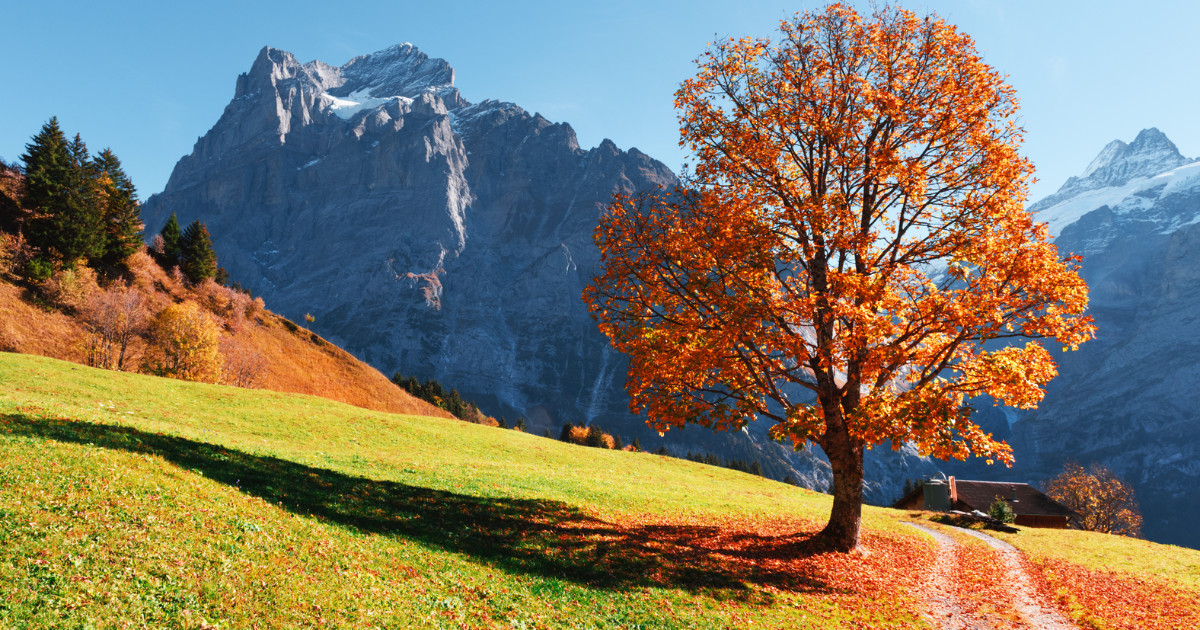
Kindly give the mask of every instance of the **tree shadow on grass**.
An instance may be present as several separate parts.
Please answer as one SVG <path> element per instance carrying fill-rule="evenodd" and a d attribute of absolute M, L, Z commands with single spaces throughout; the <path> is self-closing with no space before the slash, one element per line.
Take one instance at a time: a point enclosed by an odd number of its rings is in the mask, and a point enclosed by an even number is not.
<path fill-rule="evenodd" d="M 621 525 L 597 519 L 564 502 L 545 500 L 478 497 L 395 482 L 358 477 L 268 456 L 256 455 L 211 444 L 119 426 L 8 414 L 0 417 L 0 432 L 158 456 L 169 462 L 278 505 L 290 511 L 373 534 L 400 537 L 472 556 L 509 570 L 612 590 L 654 586 L 699 591 L 725 591 L 724 597 L 768 603 L 772 597 L 754 584 L 792 592 L 834 592 L 833 588 L 818 579 L 787 570 L 787 561 L 820 552 L 805 535 L 766 536 L 750 533 L 733 533 L 702 526 Z"/>

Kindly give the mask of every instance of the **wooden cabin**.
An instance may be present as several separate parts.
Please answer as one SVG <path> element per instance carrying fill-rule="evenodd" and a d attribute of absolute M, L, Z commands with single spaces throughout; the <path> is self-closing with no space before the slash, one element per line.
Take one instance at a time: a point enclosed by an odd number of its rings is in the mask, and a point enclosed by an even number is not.
<path fill-rule="evenodd" d="M 998 497 L 1008 502 L 1015 515 L 1015 524 L 1030 527 L 1055 528 L 1066 528 L 1074 512 L 1028 484 L 1022 483 L 962 480 L 949 476 L 945 484 L 939 480 L 927 482 L 896 502 L 893 507 L 904 509 L 971 512 L 976 510 L 985 513 Z"/>

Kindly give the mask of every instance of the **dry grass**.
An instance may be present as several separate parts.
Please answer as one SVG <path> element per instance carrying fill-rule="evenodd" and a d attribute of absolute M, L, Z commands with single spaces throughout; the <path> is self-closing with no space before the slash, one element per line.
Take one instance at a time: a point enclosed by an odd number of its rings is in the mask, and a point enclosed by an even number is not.
<path fill-rule="evenodd" d="M 379 411 L 450 418 L 452 414 L 407 394 L 377 370 L 359 361 L 347 352 L 303 328 L 297 328 L 296 332 L 289 331 L 278 316 L 265 312 L 260 321 L 237 334 L 242 340 L 246 340 L 262 354 L 267 367 L 258 388 L 286 392 L 316 395 Z"/>
<path fill-rule="evenodd" d="M 4 281 L 0 281 L 0 331 L 0 351 L 25 353 L 78 362 L 82 362 L 83 357 L 80 342 L 85 334 L 82 326 L 76 319 L 59 311 L 40 306 L 28 298 L 24 289 Z"/>

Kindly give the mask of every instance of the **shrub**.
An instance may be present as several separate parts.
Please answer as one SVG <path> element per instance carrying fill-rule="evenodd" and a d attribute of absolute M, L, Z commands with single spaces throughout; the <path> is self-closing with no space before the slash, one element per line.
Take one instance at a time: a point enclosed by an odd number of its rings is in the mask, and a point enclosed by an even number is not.
<path fill-rule="evenodd" d="M 145 248 L 126 259 L 124 264 L 129 273 L 133 286 L 147 292 L 152 290 L 159 267 Z"/>
<path fill-rule="evenodd" d="M 221 378 L 222 361 L 218 341 L 219 333 L 217 325 L 193 302 L 169 305 L 155 317 L 150 328 L 151 343 L 150 347 L 151 359 L 147 367 L 152 373 L 187 380 L 215 383 Z"/>
<path fill-rule="evenodd" d="M 62 307 L 81 312 L 87 305 L 93 294 L 99 291 L 95 271 L 85 266 L 79 265 L 60 269 L 41 285 L 41 293 L 49 301 Z"/>
<path fill-rule="evenodd" d="M 21 235 L 0 232 L 0 275 L 12 276 L 19 273 L 23 270 L 27 270 L 29 261 L 33 256 L 33 250 Z"/>
<path fill-rule="evenodd" d="M 53 265 L 49 259 L 42 255 L 37 255 L 26 262 L 24 272 L 24 276 L 33 283 L 42 283 L 50 279 L 54 271 Z"/>
<path fill-rule="evenodd" d="M 1015 519 L 1015 515 L 1010 504 L 1003 498 L 997 496 L 992 504 L 988 507 L 988 515 L 997 520 L 1003 523 L 1012 523 Z"/>

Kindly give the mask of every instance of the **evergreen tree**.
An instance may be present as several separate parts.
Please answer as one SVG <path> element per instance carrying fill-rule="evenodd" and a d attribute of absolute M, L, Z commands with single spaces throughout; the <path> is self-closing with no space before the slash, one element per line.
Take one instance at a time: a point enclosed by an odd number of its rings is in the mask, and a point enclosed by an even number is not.
<path fill-rule="evenodd" d="M 635 438 L 632 444 L 633 449 L 637 452 L 641 452 L 642 450 L 639 439 L 635 437 Z"/>
<path fill-rule="evenodd" d="M 217 269 L 217 259 L 208 230 L 204 224 L 197 220 L 189 225 L 184 231 L 179 241 L 179 247 L 181 258 L 181 270 L 189 282 L 195 284 L 214 277 Z"/>
<path fill-rule="evenodd" d="M 506 419 L 503 415 L 499 420 L 499 428 L 504 429 L 510 428 L 508 426 L 508 424 Z"/>
<path fill-rule="evenodd" d="M 560 441 L 567 442 L 571 442 L 571 436 L 573 428 L 574 428 L 572 423 L 567 423 L 563 425 L 560 435 Z"/>
<path fill-rule="evenodd" d="M 526 430 L 527 426 L 526 421 L 524 417 L 518 417 L 518 418 L 514 427 L 516 429 L 523 432 Z"/>
<path fill-rule="evenodd" d="M 749 473 L 759 476 L 764 476 L 764 471 L 759 461 L 755 460 L 749 465 Z"/>
<path fill-rule="evenodd" d="M 117 265 L 134 253 L 142 246 L 142 225 L 136 190 L 132 182 L 124 172 L 119 159 L 110 149 L 106 148 L 99 153 L 92 162 L 97 175 L 97 195 L 104 228 L 104 243 L 101 258 L 106 264 Z"/>
<path fill-rule="evenodd" d="M 591 447 L 605 447 L 604 435 L 603 431 L 596 425 L 591 425 L 588 429 L 587 435 L 585 439 L 585 445 Z"/>
<path fill-rule="evenodd" d="M 163 241 L 163 250 L 160 255 L 159 262 L 161 267 L 168 271 L 181 264 L 181 253 L 180 249 L 181 231 L 176 215 L 174 211 L 160 233 Z"/>
<path fill-rule="evenodd" d="M 68 265 L 79 259 L 94 255 L 99 251 L 98 244 L 102 244 L 99 211 L 92 205 L 94 177 L 86 146 L 78 135 L 70 143 L 66 139 L 56 118 L 52 117 L 26 147 L 26 154 L 20 156 L 25 165 L 26 181 L 22 204 L 33 213 L 28 222 L 26 235 L 31 245 L 42 249 L 44 253 L 52 250 Z"/>

